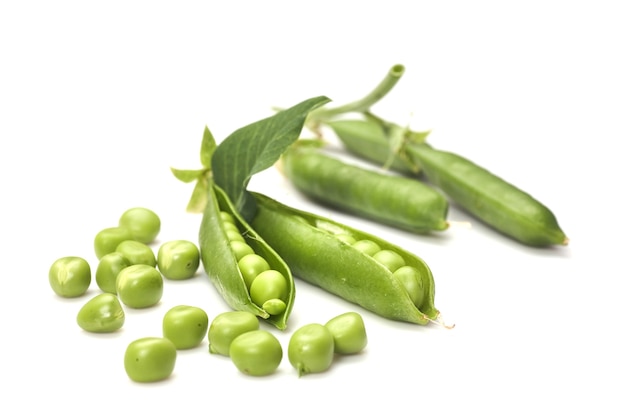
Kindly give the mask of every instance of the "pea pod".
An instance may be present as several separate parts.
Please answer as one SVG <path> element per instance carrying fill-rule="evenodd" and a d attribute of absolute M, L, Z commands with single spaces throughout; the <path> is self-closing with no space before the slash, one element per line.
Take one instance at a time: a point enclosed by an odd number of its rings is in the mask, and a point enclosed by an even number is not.
<path fill-rule="evenodd" d="M 500 178 L 484 168 L 457 154 L 435 149 L 427 144 L 408 144 L 407 152 L 418 161 L 430 182 L 440 188 L 456 202 L 470 213 L 501 232 L 527 245 L 539 247 L 567 244 L 568 239 L 560 227 L 553 212 L 529 194 Z"/>
<path fill-rule="evenodd" d="M 239 214 L 233 207 L 231 202 L 221 188 L 213 184 L 209 188 L 207 194 L 207 202 L 203 215 L 199 235 L 200 249 L 203 266 L 212 283 L 229 306 L 238 311 L 248 311 L 265 320 L 281 330 L 286 328 L 288 317 L 292 309 L 295 295 L 295 288 L 291 271 L 287 265 L 280 257 Z M 264 258 L 272 269 L 281 273 L 287 279 L 287 294 L 284 300 L 286 307 L 281 313 L 272 315 L 253 302 L 243 276 L 238 266 L 238 262 L 235 252 L 231 246 L 228 235 L 230 229 L 225 224 L 223 212 L 227 212 L 241 231 L 244 240 L 256 253 Z"/>
<path fill-rule="evenodd" d="M 430 269 L 422 259 L 388 242 L 369 234 L 320 216 L 284 205 L 262 194 L 253 193 L 257 206 L 257 211 L 250 223 L 263 238 L 287 263 L 295 276 L 388 319 L 415 323 L 423 325 L 438 318 L 439 312 L 434 305 L 434 280 Z M 384 265 L 349 243 L 346 239 L 338 237 L 347 234 L 352 236 L 358 241 L 370 241 L 376 244 L 380 249 L 392 251 L 400 255 L 407 264 L 415 268 L 420 276 L 422 293 L 420 306 L 414 304 L 407 290 L 399 279 Z"/>
<path fill-rule="evenodd" d="M 476 217 L 500 232 L 526 245 L 538 247 L 568 244 L 568 239 L 560 227 L 553 212 L 529 194 L 477 164 L 455 153 L 435 149 L 427 143 L 421 143 L 410 138 L 393 161 L 404 166 L 403 173 L 410 166 L 419 166 L 428 181 L 440 189 L 457 204 Z M 367 120 L 343 120 L 329 123 L 346 149 L 360 157 L 363 153 L 363 148 L 377 149 L 368 160 L 374 160 L 382 164 L 386 162 L 390 146 L 381 122 L 373 119 Z M 380 152 L 381 146 L 386 146 L 386 152 Z M 387 128 L 398 127 L 387 123 Z M 408 136 L 416 132 L 405 131 Z"/>
<path fill-rule="evenodd" d="M 320 141 L 298 140 L 282 156 L 282 166 L 285 176 L 304 194 L 318 201 L 378 222 L 414 232 L 423 233 L 434 230 L 439 231 L 447 229 L 448 225 L 446 219 L 448 208 L 448 201 L 439 191 L 428 185 L 402 176 L 387 174 L 344 162 L 319 149 Z"/>

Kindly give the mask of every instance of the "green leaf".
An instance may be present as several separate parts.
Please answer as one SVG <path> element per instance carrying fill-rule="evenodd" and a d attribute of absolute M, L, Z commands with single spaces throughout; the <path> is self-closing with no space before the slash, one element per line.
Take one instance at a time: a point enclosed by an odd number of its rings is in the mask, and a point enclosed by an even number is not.
<path fill-rule="evenodd" d="M 201 145 L 200 158 L 202 164 L 206 169 L 211 169 L 211 159 L 214 152 L 217 146 L 214 137 L 211 132 L 208 128 L 208 126 L 205 126 Z"/>
<path fill-rule="evenodd" d="M 205 169 L 187 170 L 180 169 L 174 168 L 170 168 L 171 172 L 173 173 L 176 178 L 185 183 L 189 183 L 203 176 Z"/>
<path fill-rule="evenodd" d="M 252 218 L 256 210 L 256 203 L 254 198 L 247 192 L 246 188 L 252 176 L 257 173 L 272 166 L 280 157 L 287 147 L 298 139 L 303 127 L 306 118 L 310 111 L 330 101 L 327 97 L 319 96 L 304 101 L 294 106 L 279 112 L 271 116 L 238 129 L 221 142 L 213 154 L 211 163 L 214 182 L 224 190 L 240 214 L 247 220 Z"/>

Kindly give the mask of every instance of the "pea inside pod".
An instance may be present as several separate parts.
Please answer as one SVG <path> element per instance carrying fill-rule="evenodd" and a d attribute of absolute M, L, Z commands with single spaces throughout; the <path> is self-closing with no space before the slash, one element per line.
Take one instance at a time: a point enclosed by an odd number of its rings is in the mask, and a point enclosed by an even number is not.
<path fill-rule="evenodd" d="M 250 312 L 272 324 L 279 329 L 285 329 L 295 296 L 295 288 L 291 270 L 272 247 L 239 215 L 226 195 L 220 187 L 212 185 L 209 189 L 207 202 L 201 223 L 199 236 L 201 257 L 204 269 L 217 290 L 230 307 L 238 311 Z M 279 287 L 280 291 L 276 292 L 284 305 L 274 302 L 268 304 L 270 311 L 263 309 L 263 304 L 271 299 L 252 299 L 250 290 L 254 277 L 248 277 L 248 284 L 239 266 L 241 252 L 233 248 L 233 232 L 232 223 L 236 226 L 242 241 L 250 247 L 255 254 L 265 260 L 271 271 L 282 276 L 284 285 Z M 255 289 L 255 294 L 269 294 L 274 298 L 272 290 L 268 292 L 261 287 Z"/>
<path fill-rule="evenodd" d="M 284 205 L 262 194 L 253 193 L 257 203 L 257 212 L 251 223 L 255 229 L 280 255 L 287 263 L 295 276 L 388 319 L 409 322 L 423 325 L 437 319 L 439 313 L 434 304 L 435 285 L 431 270 L 422 259 L 389 242 L 367 233 L 320 216 Z M 381 250 L 393 252 L 401 257 L 405 266 L 413 267 L 419 277 L 419 284 L 412 287 L 421 289 L 421 294 L 411 295 L 401 279 L 397 278 L 388 266 L 375 259 L 375 256 L 363 252 L 344 238 L 346 234 L 353 236 L 356 242 L 363 241 L 372 241 Z M 414 304 L 413 299 L 421 301 L 419 305 Z"/>

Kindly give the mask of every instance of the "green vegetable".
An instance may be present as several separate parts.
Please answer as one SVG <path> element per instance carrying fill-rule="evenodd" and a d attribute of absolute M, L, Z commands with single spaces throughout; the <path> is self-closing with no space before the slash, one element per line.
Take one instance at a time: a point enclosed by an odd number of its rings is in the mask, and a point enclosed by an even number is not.
<path fill-rule="evenodd" d="M 194 276 L 199 268 L 200 260 L 200 253 L 198 248 L 194 243 L 187 240 L 174 240 L 163 243 L 159 248 L 157 255 L 157 262 L 158 268 L 164 277 L 173 280 L 181 280 L 188 279 Z"/>
<path fill-rule="evenodd" d="M 402 229 L 420 233 L 445 230 L 449 227 L 446 219 L 448 208 L 448 201 L 440 192 L 425 184 L 405 177 L 379 172 L 348 163 L 321 150 L 319 141 L 298 140 L 282 155 L 282 171 L 298 190 L 314 200 L 351 213 Z"/>
<path fill-rule="evenodd" d="M 325 325 L 334 338 L 334 352 L 338 354 L 355 354 L 360 352 L 366 347 L 368 340 L 366 329 L 362 316 L 355 312 L 347 312 L 329 319 Z"/>
<path fill-rule="evenodd" d="M 158 215 L 151 210 L 143 207 L 136 207 L 126 210 L 120 217 L 118 225 L 131 231 L 132 239 L 146 244 L 152 243 L 156 238 L 160 231 L 161 225 L 161 221 Z"/>
<path fill-rule="evenodd" d="M 228 356 L 231 343 L 237 336 L 250 331 L 259 329 L 260 325 L 258 317 L 254 314 L 246 311 L 229 311 L 217 315 L 210 324 L 208 331 L 209 352 L 213 354 L 218 354 Z"/>
<path fill-rule="evenodd" d="M 185 305 L 178 305 L 168 310 L 163 317 L 162 326 L 163 336 L 173 342 L 177 349 L 190 349 L 198 346 L 207 335 L 209 319 L 207 313 L 202 309 L 198 307 Z"/>
<path fill-rule="evenodd" d="M 119 272 L 116 282 L 117 293 L 121 301 L 130 308 L 143 308 L 150 307 L 158 303 L 161 299 L 163 292 L 163 279 L 161 274 L 155 267 L 144 264 L 137 264 L 126 267 Z"/>
<path fill-rule="evenodd" d="M 157 263 L 156 258 L 152 249 L 148 245 L 138 241 L 132 240 L 127 240 L 119 243 L 115 250 L 115 251 L 123 255 L 132 265 L 141 264 L 150 265 L 148 266 L 156 267 Z"/>
<path fill-rule="evenodd" d="M 98 259 L 100 259 L 106 254 L 114 252 L 120 243 L 127 240 L 132 240 L 132 235 L 129 229 L 122 227 L 109 227 L 104 229 L 103 229 L 97 233 L 94 239 L 94 250 Z"/>
<path fill-rule="evenodd" d="M 53 291 L 58 295 L 64 297 L 71 298 L 83 295 L 89 287 L 91 282 L 91 269 L 89 264 L 84 258 L 73 256 L 68 256 L 57 259 L 53 262 L 49 270 L 49 283 Z"/>
<path fill-rule="evenodd" d="M 100 258 L 95 274 L 96 283 L 101 290 L 108 293 L 117 294 L 116 281 L 118 273 L 126 267 L 131 265 L 130 261 L 122 254 L 118 252 L 113 252 L 105 255 Z"/>
<path fill-rule="evenodd" d="M 298 376 L 302 376 L 307 374 L 323 372 L 330 368 L 334 357 L 334 339 L 332 334 L 328 328 L 323 325 L 316 323 L 312 323 L 303 326 L 297 329 L 290 338 L 288 346 L 288 358 L 291 364 L 298 372 Z"/>
<path fill-rule="evenodd" d="M 124 356 L 124 367 L 126 372 L 130 379 L 136 382 L 154 382 L 163 380 L 169 377 L 172 373 L 175 367 L 177 356 L 176 346 L 169 339 L 160 337 L 147 337 L 133 340 L 127 347 Z"/>
<path fill-rule="evenodd" d="M 530 246 L 543 247 L 553 245 L 564 245 L 568 243 L 568 239 L 560 227 L 554 214 L 547 207 L 525 192 L 482 167 L 459 155 L 449 152 L 437 150 L 426 144 L 409 144 L 406 150 L 421 166 L 428 180 L 444 191 L 451 198 L 464 209 L 502 233 Z"/>
<path fill-rule="evenodd" d="M 79 311 L 77 315 L 77 324 L 86 331 L 96 333 L 106 333 L 113 332 L 119 329 L 124 325 L 125 319 L 125 314 L 117 296 L 109 292 L 96 295 L 84 304 Z"/>
<path fill-rule="evenodd" d="M 430 268 L 422 259 L 390 243 L 371 235 L 323 217 L 289 207 L 259 193 L 254 193 L 258 209 L 252 224 L 255 229 L 280 255 L 288 264 L 295 276 L 389 319 L 424 324 L 437 319 L 439 312 L 434 305 L 434 282 Z M 419 272 L 423 285 L 422 302 L 417 306 L 413 303 L 408 291 L 400 280 L 396 279 L 387 267 L 343 240 L 336 237 L 337 234 L 350 234 L 358 241 L 371 241 L 381 250 L 389 250 L 401 256 L 406 264 L 412 266 Z"/>
<path fill-rule="evenodd" d="M 278 255 L 248 223 L 236 212 L 227 196 L 216 186 L 209 189 L 207 205 L 201 223 L 199 236 L 201 259 L 208 277 L 229 306 L 235 310 L 250 312 L 264 319 L 279 329 L 285 329 L 287 320 L 292 308 L 295 295 L 295 288 L 290 269 Z M 279 314 L 272 314 L 262 309 L 262 303 L 257 304 L 252 299 L 245 279 L 227 233 L 220 212 L 226 211 L 233 217 L 244 234 L 239 234 L 253 250 L 255 254 L 263 258 L 272 269 L 278 272 L 284 277 L 286 292 L 283 299 L 286 305 L 285 310 Z"/>
<path fill-rule="evenodd" d="M 282 360 L 283 354 L 282 346 L 276 337 L 271 333 L 265 330 L 254 330 L 243 333 L 230 342 L 229 355 L 233 363 L 239 371 L 247 375 L 254 376 L 266 376 L 271 374 L 276 371 Z"/>
<path fill-rule="evenodd" d="M 255 253 L 251 253 L 244 256 L 238 260 L 238 266 L 243 277 L 247 287 L 250 288 L 254 279 L 262 272 L 270 270 L 270 266 L 268 262 L 262 257 Z"/>

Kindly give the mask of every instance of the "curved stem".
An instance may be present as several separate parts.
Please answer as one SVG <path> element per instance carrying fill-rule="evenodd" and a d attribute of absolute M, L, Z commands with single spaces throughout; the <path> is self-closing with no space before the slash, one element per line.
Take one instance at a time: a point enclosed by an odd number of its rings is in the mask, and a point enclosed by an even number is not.
<path fill-rule="evenodd" d="M 313 111 L 309 115 L 309 120 L 314 124 L 318 124 L 322 121 L 344 113 L 355 112 L 365 112 L 369 110 L 371 106 L 383 98 L 395 85 L 404 73 L 405 67 L 401 64 L 395 64 L 388 72 L 383 80 L 366 96 L 360 99 L 344 105 L 332 108 L 322 107 Z"/>

